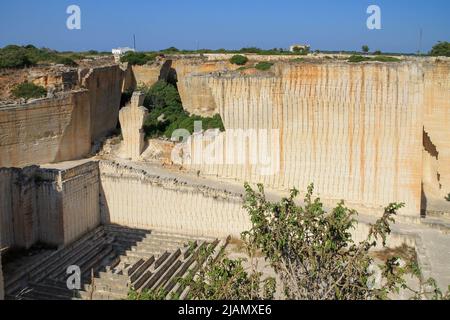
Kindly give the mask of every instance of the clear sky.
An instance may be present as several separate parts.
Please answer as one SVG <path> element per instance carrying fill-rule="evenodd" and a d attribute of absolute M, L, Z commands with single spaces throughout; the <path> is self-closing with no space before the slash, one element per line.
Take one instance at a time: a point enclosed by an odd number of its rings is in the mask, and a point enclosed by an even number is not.
<path fill-rule="evenodd" d="M 313 50 L 359 50 L 364 43 L 374 50 L 381 50 L 387 52 L 417 52 L 419 45 L 419 29 L 423 29 L 423 50 L 427 51 L 438 41 L 450 41 L 450 0 L 444 0 L 258 0 L 71 0 L 2 0 L 0 6 L 0 47 L 10 44 L 33 44 L 40 47 L 47 47 L 62 51 L 67 50 L 81 51 L 91 49 L 107 51 L 114 47 L 133 45 L 133 33 L 137 35 L 137 50 L 156 50 L 174 46 L 182 49 L 217 48 L 236 49 L 247 46 L 256 46 L 262 48 L 285 48 L 294 43 L 309 43 Z M 366 26 L 367 15 L 366 10 L 371 3 L 381 7 L 382 30 L 369 30 Z M 81 7 L 81 30 L 68 30 L 66 26 L 67 15 L 66 10 L 71 3 Z"/>

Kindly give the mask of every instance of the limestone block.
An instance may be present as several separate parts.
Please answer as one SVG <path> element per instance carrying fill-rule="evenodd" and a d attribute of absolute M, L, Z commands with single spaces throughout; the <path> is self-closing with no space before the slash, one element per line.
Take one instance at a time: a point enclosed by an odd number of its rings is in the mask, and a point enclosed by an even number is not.
<path fill-rule="evenodd" d="M 143 128 L 144 122 L 148 114 L 148 110 L 142 106 L 145 96 L 142 92 L 134 92 L 130 103 L 120 111 L 119 118 L 122 130 L 123 139 L 123 148 L 124 156 L 133 160 L 138 160 L 142 154 L 145 144 L 144 138 L 145 134 Z"/>

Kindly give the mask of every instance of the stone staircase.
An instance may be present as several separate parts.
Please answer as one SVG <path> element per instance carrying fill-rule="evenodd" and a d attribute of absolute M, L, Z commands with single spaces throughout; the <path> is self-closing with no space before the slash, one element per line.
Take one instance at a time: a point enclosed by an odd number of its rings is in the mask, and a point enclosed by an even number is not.
<path fill-rule="evenodd" d="M 213 256 L 217 254 L 226 244 L 226 240 L 221 240 L 174 234 L 152 230 L 152 231 L 128 228 L 114 225 L 108 225 L 99 227 L 68 247 L 44 255 L 41 260 L 28 266 L 24 266 L 19 272 L 5 275 L 6 298 L 17 300 L 49 300 L 90 299 L 97 300 L 126 299 L 131 288 L 139 292 L 143 290 L 158 290 L 163 289 L 169 299 L 174 293 L 178 297 L 183 298 L 187 295 L 189 288 L 184 288 L 177 280 L 191 270 L 197 270 L 199 266 L 197 257 L 201 249 L 208 247 L 214 249 Z M 74 265 L 79 266 L 81 271 L 81 290 L 68 290 L 66 282 L 69 276 L 66 272 L 68 267 Z"/>

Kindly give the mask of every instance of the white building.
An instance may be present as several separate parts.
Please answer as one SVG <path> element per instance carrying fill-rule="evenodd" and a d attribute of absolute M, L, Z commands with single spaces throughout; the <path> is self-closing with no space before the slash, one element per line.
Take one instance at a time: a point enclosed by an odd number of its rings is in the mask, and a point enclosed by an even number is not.
<path fill-rule="evenodd" d="M 135 49 L 127 47 L 122 47 L 120 48 L 112 49 L 112 54 L 115 55 L 119 55 L 119 56 L 124 54 L 128 52 L 135 52 Z"/>

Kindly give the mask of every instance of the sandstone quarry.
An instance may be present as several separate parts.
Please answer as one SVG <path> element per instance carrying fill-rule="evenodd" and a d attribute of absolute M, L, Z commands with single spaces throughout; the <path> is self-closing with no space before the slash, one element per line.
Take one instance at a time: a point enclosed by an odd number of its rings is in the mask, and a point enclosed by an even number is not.
<path fill-rule="evenodd" d="M 27 101 L 8 101 L 0 106 L 0 250 L 30 249 L 40 243 L 60 248 L 69 256 L 81 240 L 94 254 L 98 250 L 106 256 L 112 252 L 107 235 L 98 249 L 88 246 L 89 239 L 97 237 L 101 226 L 115 225 L 138 230 L 157 230 L 164 233 L 174 232 L 195 237 L 237 237 L 250 227 L 249 215 L 242 206 L 243 182 L 264 183 L 269 199 L 277 200 L 291 188 L 296 187 L 303 191 L 311 182 L 326 205 L 331 206 L 342 199 L 351 207 L 367 215 L 354 233 L 355 239 L 362 239 L 368 230 L 366 222 L 371 222 L 390 202 L 404 202 L 406 206 L 399 215 L 407 225 L 398 228 L 389 243 L 392 247 L 407 244 L 415 247 L 424 273 L 436 276 L 442 285 L 450 277 L 439 263 L 441 257 L 428 251 L 438 239 L 442 254 L 447 259 L 448 229 L 445 222 L 433 220 L 449 217 L 450 203 L 444 199 L 450 192 L 450 62 L 446 60 L 405 58 L 397 63 L 367 63 L 353 64 L 337 59 L 313 58 L 300 63 L 291 61 L 291 56 L 248 56 L 251 60 L 246 71 L 228 63 L 229 55 L 206 55 L 199 56 L 170 56 L 148 65 L 136 66 L 102 63 L 49 74 L 37 70 L 30 79 L 51 89 L 47 98 Z M 144 139 L 143 123 L 147 114 L 141 95 L 135 92 L 129 104 L 120 110 L 121 94 L 143 85 L 150 86 L 160 80 L 175 81 L 185 110 L 200 116 L 221 115 L 226 132 L 218 133 L 211 141 L 223 141 L 219 148 L 224 154 L 231 150 L 244 156 L 244 163 L 174 163 L 167 157 L 174 146 L 184 146 L 173 141 Z M 269 153 L 279 167 L 275 174 L 262 174 L 261 164 L 251 162 L 251 149 L 263 150 L 268 140 Z M 229 134 L 232 130 L 277 132 L 275 141 L 247 136 L 239 150 Z M 120 118 L 123 139 L 116 137 L 118 144 L 92 158 L 92 147 L 116 129 Z M 256 61 L 270 61 L 275 64 L 267 71 L 258 71 L 250 66 Z M 3 281 L 0 261 L 0 300 L 3 294 Z M 5 287 L 11 286 L 15 279 L 8 276 Z M 192 145 L 189 152 L 196 154 L 198 145 Z M 444 232 L 432 229 L 437 224 Z"/>

